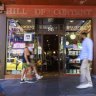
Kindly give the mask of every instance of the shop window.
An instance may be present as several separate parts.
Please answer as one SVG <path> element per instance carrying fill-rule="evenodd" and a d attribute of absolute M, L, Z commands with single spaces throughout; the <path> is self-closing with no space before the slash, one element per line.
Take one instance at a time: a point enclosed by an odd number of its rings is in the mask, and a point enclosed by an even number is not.
<path fill-rule="evenodd" d="M 85 31 L 87 34 L 88 32 L 88 37 L 92 38 L 91 37 L 92 32 L 90 31 L 92 31 L 91 28 L 92 23 L 91 25 L 91 20 L 88 19 L 84 20 L 80 20 L 76 19 L 78 20 L 74 19 L 76 20 L 71 19 L 73 20 L 69 19 L 69 21 L 67 18 L 66 22 L 66 26 L 65 29 L 66 27 L 66 32 L 65 36 L 66 40 L 66 53 L 65 51 L 66 55 L 66 72 L 69 73 L 74 73 L 78 74 L 80 71 L 79 72 L 80 63 L 80 59 L 76 60 L 77 61 L 73 63 L 73 59 L 77 58 L 79 54 L 81 49 L 82 49 L 82 44 L 81 46 L 82 41 L 79 35 L 81 35 L 79 34 Z"/>
<path fill-rule="evenodd" d="M 7 49 L 7 51 L 6 56 L 7 54 L 6 58 L 7 56 L 6 61 L 6 74 L 21 74 L 22 66 L 22 57 L 25 46 L 25 42 L 27 42 L 27 41 L 31 43 L 32 47 L 34 47 L 35 30 L 35 20 L 33 19 L 7 19 L 7 25 L 8 23 L 7 27 L 8 31 L 7 29 L 7 46 L 8 44 Z"/>

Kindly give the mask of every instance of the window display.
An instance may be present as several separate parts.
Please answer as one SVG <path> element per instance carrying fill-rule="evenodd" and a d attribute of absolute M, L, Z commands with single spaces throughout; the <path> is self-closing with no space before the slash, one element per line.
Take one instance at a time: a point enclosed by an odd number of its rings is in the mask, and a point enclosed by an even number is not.
<path fill-rule="evenodd" d="M 72 22 L 68 20 L 68 25 L 66 27 L 66 35 L 65 33 L 66 41 L 66 69 L 67 73 L 75 73 L 75 74 L 80 72 L 78 71 L 80 66 L 80 59 L 77 59 L 74 63 L 74 59 L 76 59 L 79 55 L 80 52 L 82 48 L 81 42 L 82 40 L 83 39 L 79 37 L 80 33 L 84 31 L 90 33 L 88 35 L 90 38 L 91 34 L 90 36 L 91 32 L 91 20 L 73 20 L 73 22 Z M 90 28 L 90 32 L 89 30 Z M 70 72 L 71 71 L 73 72 Z"/>
<path fill-rule="evenodd" d="M 21 61 L 16 58 L 7 58 L 7 64 L 6 69 L 9 70 L 21 70 L 22 68 L 22 61 Z"/>
<path fill-rule="evenodd" d="M 20 25 L 21 21 L 24 22 L 24 20 L 20 19 L 17 20 L 13 19 L 9 19 L 7 20 L 8 24 L 7 27 L 8 25 L 8 32 L 7 39 L 8 37 L 7 41 L 8 39 L 7 46 L 8 44 L 7 48 L 7 52 L 6 56 L 7 54 L 6 67 L 6 74 L 13 74 L 15 70 L 16 71 L 21 71 L 22 69 L 22 55 L 25 47 L 24 34 L 27 30 L 27 28 L 25 32 L 25 29 Z M 34 24 L 33 22 L 32 24 Z M 27 23 L 27 20 L 26 21 Z"/>

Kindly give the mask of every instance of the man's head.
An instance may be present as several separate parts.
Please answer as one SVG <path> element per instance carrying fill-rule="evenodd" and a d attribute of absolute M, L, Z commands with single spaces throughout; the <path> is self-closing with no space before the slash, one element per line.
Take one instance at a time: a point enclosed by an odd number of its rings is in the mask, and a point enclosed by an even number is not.
<path fill-rule="evenodd" d="M 81 39 L 83 39 L 87 37 L 87 33 L 86 32 L 82 32 L 80 35 Z"/>

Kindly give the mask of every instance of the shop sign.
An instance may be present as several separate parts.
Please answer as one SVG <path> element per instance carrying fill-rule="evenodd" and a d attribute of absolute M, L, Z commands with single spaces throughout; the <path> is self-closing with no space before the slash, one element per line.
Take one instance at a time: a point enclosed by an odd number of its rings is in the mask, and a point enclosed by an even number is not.
<path fill-rule="evenodd" d="M 0 13 L 4 13 L 4 4 L 1 4 L 0 7 Z"/>
<path fill-rule="evenodd" d="M 24 33 L 24 41 L 32 41 L 32 34 L 30 33 Z"/>
<path fill-rule="evenodd" d="M 20 48 L 20 49 L 25 47 L 25 43 L 14 43 L 13 48 Z"/>
<path fill-rule="evenodd" d="M 71 31 L 69 30 L 74 31 L 75 31 L 79 29 L 81 26 L 66 26 L 66 30 L 69 31 L 67 30 Z"/>
<path fill-rule="evenodd" d="M 61 6 L 57 5 L 59 6 L 55 5 L 57 6 L 53 5 L 55 6 L 48 5 L 44 6 L 45 5 L 6 5 L 6 11 L 7 17 L 16 17 L 29 18 L 30 16 L 30 18 L 34 17 L 32 18 L 46 17 L 50 18 L 51 17 L 59 18 L 59 17 L 63 18 L 67 17 L 65 18 L 73 18 L 71 17 L 76 18 L 89 18 L 96 17 L 96 6 Z"/>

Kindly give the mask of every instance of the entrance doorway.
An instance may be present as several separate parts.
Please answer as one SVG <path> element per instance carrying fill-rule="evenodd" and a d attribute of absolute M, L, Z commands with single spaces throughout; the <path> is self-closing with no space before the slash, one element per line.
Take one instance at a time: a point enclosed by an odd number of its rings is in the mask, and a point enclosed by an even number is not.
<path fill-rule="evenodd" d="M 59 52 L 58 54 L 59 48 L 59 43 L 58 45 L 59 40 L 58 35 L 44 35 L 43 38 L 43 50 L 45 54 L 44 59 L 46 61 L 47 65 L 47 71 L 50 72 L 55 72 L 53 71 L 58 72 L 58 62 L 59 54 L 58 56 Z"/>

